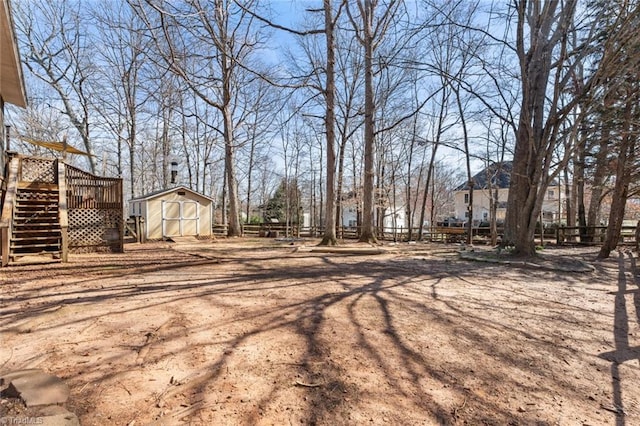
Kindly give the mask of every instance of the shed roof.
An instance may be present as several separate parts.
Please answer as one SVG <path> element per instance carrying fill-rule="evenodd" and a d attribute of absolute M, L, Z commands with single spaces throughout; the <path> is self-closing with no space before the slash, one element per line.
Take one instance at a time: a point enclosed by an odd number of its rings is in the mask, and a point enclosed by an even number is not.
<path fill-rule="evenodd" d="M 21 64 L 14 29 L 9 0 L 0 0 L 0 95 L 4 101 L 20 107 L 26 107 L 27 103 L 26 93 Z"/>
<path fill-rule="evenodd" d="M 149 193 L 142 196 L 131 199 L 130 201 L 141 201 L 148 200 L 160 197 L 167 194 L 178 191 L 183 191 L 188 192 L 194 195 L 204 198 L 213 202 L 215 201 L 214 199 L 198 192 L 192 190 L 183 185 L 175 187 L 160 190 Z"/>

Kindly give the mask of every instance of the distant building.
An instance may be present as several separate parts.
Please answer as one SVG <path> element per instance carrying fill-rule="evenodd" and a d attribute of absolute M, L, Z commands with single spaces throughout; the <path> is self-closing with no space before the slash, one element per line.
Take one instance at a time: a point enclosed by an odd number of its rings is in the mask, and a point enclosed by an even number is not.
<path fill-rule="evenodd" d="M 403 205 L 399 205 L 395 206 L 391 205 L 384 208 L 383 213 L 383 224 L 384 232 L 391 233 L 395 230 L 406 229 L 407 227 L 406 207 Z M 353 193 L 348 193 L 343 196 L 343 202 L 340 221 L 341 225 L 346 228 L 356 228 L 358 225 L 359 215 L 362 212 L 358 212 L 357 201 Z M 375 209 L 374 213 L 376 216 L 374 219 L 377 223 L 377 215 L 379 210 Z"/>
<path fill-rule="evenodd" d="M 490 206 L 492 191 L 497 201 L 496 220 L 502 223 L 505 219 L 512 169 L 512 162 L 495 162 L 471 177 L 474 183 L 473 192 L 473 224 L 477 225 L 490 220 Z M 556 223 L 561 221 L 564 217 L 562 193 L 564 186 L 554 182 L 547 190 L 542 209 L 542 223 Z M 464 182 L 454 189 L 455 217 L 458 221 L 468 222 L 469 187 L 468 183 Z M 497 190 L 497 198 L 495 196 Z"/>

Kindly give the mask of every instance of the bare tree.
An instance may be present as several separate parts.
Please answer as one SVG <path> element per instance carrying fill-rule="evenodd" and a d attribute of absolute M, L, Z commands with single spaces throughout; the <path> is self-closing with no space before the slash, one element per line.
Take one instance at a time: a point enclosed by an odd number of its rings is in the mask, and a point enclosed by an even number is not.
<path fill-rule="evenodd" d="M 80 5 L 76 3 L 67 3 L 57 4 L 46 1 L 34 1 L 16 4 L 16 26 L 21 38 L 24 63 L 33 76 L 47 83 L 57 95 L 59 99 L 52 102 L 61 108 L 80 137 L 87 153 L 94 154 L 94 147 L 90 137 L 91 81 L 90 77 L 94 68 L 91 58 L 90 44 L 88 42 L 87 31 L 83 24 L 79 9 Z M 95 173 L 96 167 L 94 156 L 90 155 L 88 159 L 91 171 Z"/>
<path fill-rule="evenodd" d="M 101 88 L 96 91 L 94 106 L 97 113 L 108 126 L 111 134 L 117 138 L 116 157 L 117 176 L 124 176 L 123 141 L 128 149 L 130 192 L 131 198 L 135 197 L 135 156 L 139 126 L 140 116 L 150 95 L 150 81 L 143 81 L 142 77 L 145 55 L 149 48 L 147 40 L 144 35 L 142 24 L 127 3 L 113 2 L 100 2 L 92 5 L 91 15 L 97 23 L 98 37 L 104 47 L 95 53 L 101 58 L 102 66 L 96 69 L 100 78 L 94 83 Z"/>
<path fill-rule="evenodd" d="M 347 1 L 346 10 L 355 31 L 357 38 L 363 47 L 364 63 L 364 142 L 365 146 L 364 159 L 363 204 L 363 216 L 359 241 L 364 242 L 375 243 L 377 239 L 374 230 L 374 187 L 375 171 L 374 167 L 375 105 L 374 76 L 374 57 L 376 49 L 384 38 L 387 31 L 392 24 L 396 13 L 402 1 L 388 2 L 377 0 L 357 0 L 358 17 L 354 16 Z"/>
<path fill-rule="evenodd" d="M 244 161 L 246 167 L 244 171 L 246 183 L 245 213 L 246 223 L 250 223 L 252 196 L 255 191 L 255 184 L 254 177 L 256 164 L 263 160 L 264 145 L 268 142 L 271 134 L 276 132 L 272 128 L 276 123 L 273 116 L 280 107 L 281 102 L 279 102 L 273 87 L 261 79 L 257 79 L 251 83 L 253 90 L 246 93 L 247 99 L 242 102 L 251 107 L 246 109 L 246 115 L 241 124 L 237 139 L 243 142 L 239 144 L 240 154 L 245 154 Z"/>
<path fill-rule="evenodd" d="M 341 0 L 335 13 L 331 0 L 323 0 L 322 8 L 315 9 L 309 8 L 308 12 L 322 14 L 324 26 L 320 29 L 298 30 L 281 25 L 257 14 L 254 10 L 248 7 L 242 6 L 243 10 L 273 28 L 303 37 L 318 35 L 324 35 L 325 43 L 325 59 L 322 65 L 317 64 L 309 55 L 311 71 L 302 76 L 303 83 L 283 85 L 289 87 L 304 87 L 311 88 L 321 95 L 324 101 L 324 114 L 323 119 L 326 138 L 326 196 L 323 238 L 319 245 L 337 245 L 335 226 L 336 216 L 336 199 L 335 186 L 336 162 L 335 143 L 336 139 L 335 128 L 335 102 L 336 92 L 335 74 L 336 53 L 335 40 L 336 24 L 346 0 Z M 321 71 L 324 71 L 324 82 L 319 78 Z M 309 81 L 314 75 L 317 79 L 316 84 Z M 273 84 L 284 86 L 270 79 Z"/>
<path fill-rule="evenodd" d="M 640 5 L 633 2 L 628 3 L 624 2 L 617 12 L 620 19 L 614 22 L 608 29 L 611 34 L 609 38 L 609 49 L 604 52 L 606 72 L 605 84 L 606 96 L 606 107 L 600 117 L 610 139 L 610 151 L 615 153 L 615 158 L 610 161 L 615 164 L 615 182 L 612 194 L 612 204 L 609 211 L 608 224 L 604 242 L 598 255 L 599 259 L 607 258 L 617 246 L 621 233 L 628 196 L 635 191 L 631 187 L 640 177 L 638 173 L 638 158 L 637 149 L 640 138 L 640 74 L 638 70 L 640 60 L 636 54 L 640 46 L 640 36 L 637 30 L 640 20 Z"/>
<path fill-rule="evenodd" d="M 516 140 L 505 227 L 505 243 L 514 245 L 516 254 L 530 256 L 535 254 L 534 234 L 548 185 L 559 171 L 551 169 L 558 133 L 564 121 L 590 87 L 591 83 L 583 85 L 584 92 L 568 94 L 570 78 L 578 64 L 590 53 L 587 49 L 576 49 L 570 52 L 569 33 L 575 29 L 574 22 L 577 0 L 543 2 L 523 0 L 515 3 L 517 15 L 517 37 L 515 50 L 520 62 L 520 76 L 522 87 L 520 112 L 516 135 Z"/>
<path fill-rule="evenodd" d="M 337 100 L 336 104 L 337 118 L 336 125 L 339 138 L 338 143 L 336 201 L 336 224 L 339 230 L 342 231 L 343 205 L 345 178 L 346 147 L 348 143 L 353 143 L 353 136 L 362 127 L 362 111 L 360 105 L 361 92 L 360 88 L 362 67 L 361 52 L 358 51 L 359 44 L 349 33 L 337 32 L 338 41 L 337 46 L 338 51 L 337 60 L 337 83 L 336 92 Z"/>
<path fill-rule="evenodd" d="M 324 95 L 326 107 L 325 111 L 326 153 L 326 190 L 325 227 L 321 245 L 337 245 L 335 226 L 336 220 L 336 212 L 335 171 L 336 173 L 335 134 L 335 33 L 336 17 L 333 12 L 331 4 L 331 0 L 323 0 L 324 20 L 324 31 L 326 46 L 326 66 L 325 64 L 326 79 L 324 89 Z"/>
<path fill-rule="evenodd" d="M 239 204 L 237 186 L 235 157 L 236 145 L 235 137 L 237 110 L 243 106 L 236 103 L 238 99 L 235 92 L 243 89 L 243 81 L 247 76 L 246 69 L 254 65 L 250 60 L 261 40 L 261 36 L 252 24 L 254 17 L 246 11 L 255 5 L 253 0 L 240 3 L 232 0 L 216 0 L 212 2 L 193 1 L 183 4 L 137 0 L 130 0 L 152 36 L 157 50 L 169 71 L 180 77 L 182 82 L 206 103 L 218 110 L 222 118 L 222 134 L 225 148 L 226 194 L 228 198 L 228 236 L 239 236 L 242 232 L 239 216 Z"/>
<path fill-rule="evenodd" d="M 17 150 L 19 146 L 20 151 L 34 155 L 39 155 L 46 148 L 26 142 L 23 142 L 20 137 L 24 136 L 43 141 L 61 141 L 68 130 L 68 123 L 62 112 L 49 106 L 49 101 L 50 87 L 46 83 L 39 80 L 33 80 L 29 86 L 29 104 L 24 108 L 9 110 L 6 116 L 7 121 L 11 126 L 11 150 Z"/>

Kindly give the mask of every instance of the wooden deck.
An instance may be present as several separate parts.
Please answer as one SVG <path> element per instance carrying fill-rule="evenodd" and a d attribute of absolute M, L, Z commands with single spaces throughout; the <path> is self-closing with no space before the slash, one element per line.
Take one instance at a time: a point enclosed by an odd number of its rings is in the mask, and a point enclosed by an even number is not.
<path fill-rule="evenodd" d="M 61 160 L 10 154 L 6 180 L 7 189 L 0 217 L 0 241 L 1 265 L 5 266 L 25 256 L 50 256 L 53 260 L 66 261 L 69 250 L 84 251 L 99 251 L 108 250 L 118 252 L 123 251 L 123 236 L 124 232 L 122 192 L 122 180 L 98 177 L 66 164 Z"/>

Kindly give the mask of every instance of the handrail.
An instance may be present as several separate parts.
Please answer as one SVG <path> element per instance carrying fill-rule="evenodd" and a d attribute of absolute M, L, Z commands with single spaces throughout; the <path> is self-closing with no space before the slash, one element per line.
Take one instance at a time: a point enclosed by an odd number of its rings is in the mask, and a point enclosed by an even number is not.
<path fill-rule="evenodd" d="M 18 175 L 20 159 L 16 157 L 12 157 L 9 164 L 7 183 L 7 188 L 2 209 L 2 213 L 0 216 L 0 230 L 2 238 L 2 244 L 0 248 L 1 254 L 1 264 L 3 267 L 8 265 L 9 261 L 10 244 L 10 240 L 12 233 L 13 214 L 18 184 Z"/>

